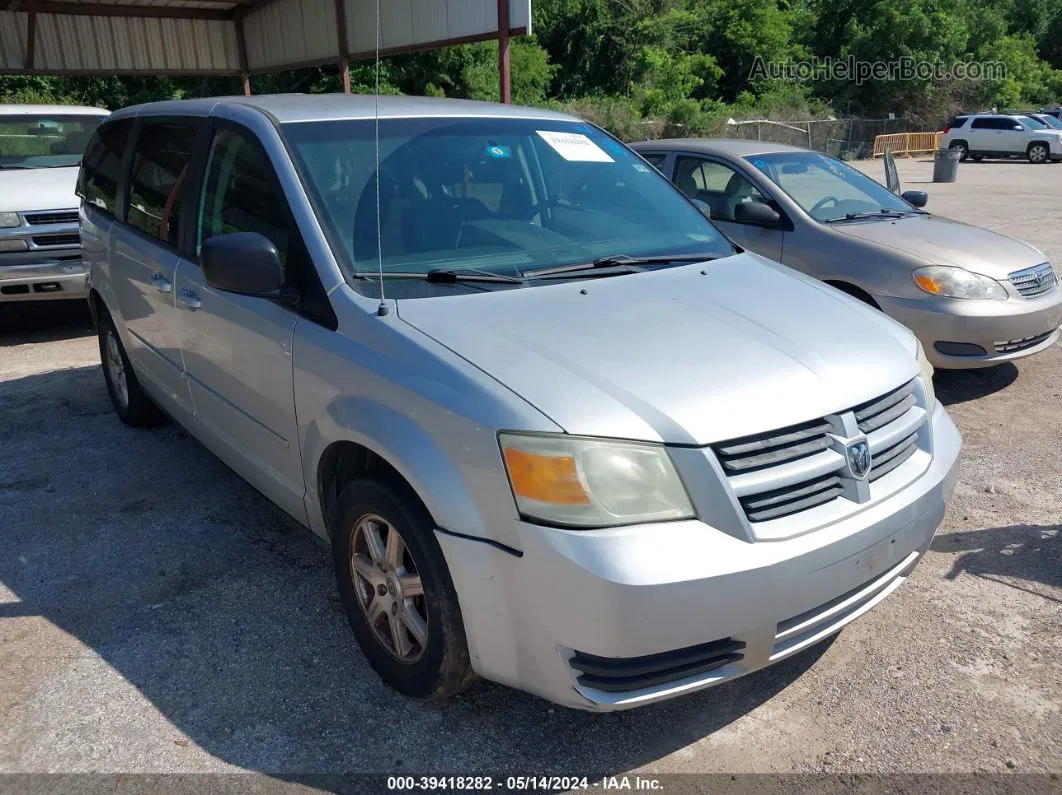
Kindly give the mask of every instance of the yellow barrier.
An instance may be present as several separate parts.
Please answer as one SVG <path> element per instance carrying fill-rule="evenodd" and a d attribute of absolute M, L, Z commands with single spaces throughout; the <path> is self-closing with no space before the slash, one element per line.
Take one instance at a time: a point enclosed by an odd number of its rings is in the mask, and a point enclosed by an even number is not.
<path fill-rule="evenodd" d="M 911 133 L 898 133 L 875 136 L 873 148 L 873 157 L 883 156 L 886 149 L 890 150 L 894 156 L 903 156 L 908 157 L 914 154 L 923 154 L 932 152 L 939 148 L 942 132 L 915 132 Z"/>

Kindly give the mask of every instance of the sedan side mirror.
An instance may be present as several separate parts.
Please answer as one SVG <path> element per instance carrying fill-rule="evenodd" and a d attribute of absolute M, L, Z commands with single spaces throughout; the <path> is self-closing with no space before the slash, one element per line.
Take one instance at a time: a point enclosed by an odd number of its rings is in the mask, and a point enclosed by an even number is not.
<path fill-rule="evenodd" d="M 273 243 L 261 234 L 252 232 L 241 232 L 214 236 L 204 242 L 201 249 L 200 260 L 204 275 L 211 285 L 221 290 L 244 295 L 275 299 L 285 298 L 286 278 L 279 254 Z"/>
<path fill-rule="evenodd" d="M 911 190 L 903 193 L 901 197 L 910 204 L 917 208 L 922 208 L 928 203 L 928 194 L 924 191 Z"/>
<path fill-rule="evenodd" d="M 734 222 L 764 227 L 776 227 L 780 224 L 781 216 L 777 211 L 760 201 L 755 200 L 751 201 L 738 203 L 734 209 Z"/>

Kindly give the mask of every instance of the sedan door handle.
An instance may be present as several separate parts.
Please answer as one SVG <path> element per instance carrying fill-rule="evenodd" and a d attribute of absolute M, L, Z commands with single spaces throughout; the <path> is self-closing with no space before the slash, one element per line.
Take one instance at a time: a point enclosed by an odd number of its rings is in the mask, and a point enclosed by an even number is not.
<path fill-rule="evenodd" d="M 182 288 L 178 291 L 177 300 L 189 309 L 196 310 L 201 307 L 201 301 L 196 293 L 192 290 L 188 288 Z"/>
<path fill-rule="evenodd" d="M 164 274 L 160 272 L 154 272 L 150 278 L 152 284 L 162 293 L 170 293 L 172 290 L 172 282 L 166 278 Z"/>

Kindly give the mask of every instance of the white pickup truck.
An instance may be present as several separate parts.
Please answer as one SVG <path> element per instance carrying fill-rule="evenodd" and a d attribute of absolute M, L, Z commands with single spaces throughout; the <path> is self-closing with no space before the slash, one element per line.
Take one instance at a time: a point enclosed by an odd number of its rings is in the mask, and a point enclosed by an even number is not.
<path fill-rule="evenodd" d="M 0 303 L 49 299 L 83 299 L 87 296 L 86 273 L 81 257 L 78 211 L 79 201 L 74 192 L 79 167 L 89 138 L 109 111 L 87 107 L 25 105 L 0 105 Z"/>

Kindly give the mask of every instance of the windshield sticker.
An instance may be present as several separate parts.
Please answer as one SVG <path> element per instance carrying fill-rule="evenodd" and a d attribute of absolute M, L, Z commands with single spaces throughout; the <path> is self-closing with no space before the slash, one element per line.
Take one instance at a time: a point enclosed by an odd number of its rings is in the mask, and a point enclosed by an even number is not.
<path fill-rule="evenodd" d="M 610 156 L 588 137 L 580 133 L 565 133 L 539 130 L 535 132 L 565 160 L 575 162 L 602 162 L 611 163 L 616 162 Z"/>
<path fill-rule="evenodd" d="M 512 153 L 510 147 L 498 145 L 492 145 L 487 147 L 487 153 L 490 157 L 498 159 L 506 159 L 511 158 Z"/>

